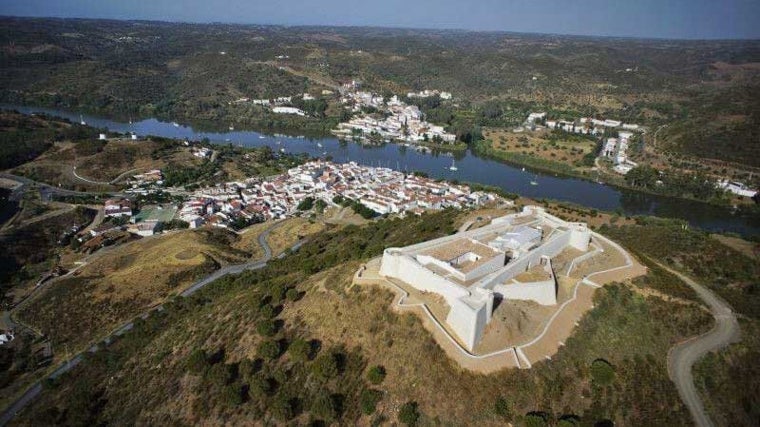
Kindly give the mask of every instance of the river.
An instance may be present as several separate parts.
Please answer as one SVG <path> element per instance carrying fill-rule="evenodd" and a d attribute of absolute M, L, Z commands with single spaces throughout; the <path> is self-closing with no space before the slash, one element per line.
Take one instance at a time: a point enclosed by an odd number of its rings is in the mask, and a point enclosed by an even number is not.
<path fill-rule="evenodd" d="M 3 108 L 16 110 L 26 114 L 42 112 L 79 122 L 81 117 L 88 125 L 116 132 L 133 132 L 140 136 L 150 135 L 197 140 L 208 138 L 212 143 L 240 145 L 250 147 L 268 146 L 277 151 L 283 149 L 289 153 L 305 153 L 313 157 L 330 156 L 337 162 L 353 161 L 363 165 L 382 166 L 404 171 L 423 171 L 432 177 L 491 185 L 526 197 L 554 199 L 606 211 L 622 211 L 626 216 L 643 214 L 684 219 L 693 226 L 710 231 L 735 232 L 746 236 L 760 234 L 760 216 L 734 212 L 729 208 L 693 201 L 648 194 L 600 184 L 585 180 L 532 171 L 477 156 L 469 151 L 452 155 L 425 153 L 396 144 L 372 146 L 341 142 L 335 138 L 312 139 L 269 135 L 251 131 L 207 132 L 195 131 L 192 127 L 150 119 L 129 123 L 56 109 L 11 105 L 0 105 Z M 458 171 L 449 170 L 453 161 Z"/>

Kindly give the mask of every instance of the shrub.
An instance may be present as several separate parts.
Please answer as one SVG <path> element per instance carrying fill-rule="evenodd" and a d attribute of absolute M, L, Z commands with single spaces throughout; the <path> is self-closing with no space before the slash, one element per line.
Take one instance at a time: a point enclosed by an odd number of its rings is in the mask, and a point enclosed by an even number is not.
<path fill-rule="evenodd" d="M 362 413 L 366 415 L 370 415 L 375 412 L 377 404 L 382 398 L 382 394 L 380 391 L 372 389 L 364 389 L 360 396 L 360 404 Z"/>
<path fill-rule="evenodd" d="M 309 343 L 305 340 L 300 338 L 296 338 L 291 344 L 288 348 L 288 352 L 295 361 L 304 362 L 308 360 L 311 352 L 311 347 Z"/>
<path fill-rule="evenodd" d="M 279 357 L 281 351 L 280 346 L 278 342 L 273 340 L 266 340 L 261 343 L 258 348 L 258 354 L 263 358 L 273 360 Z"/>
<path fill-rule="evenodd" d="M 370 368 L 367 374 L 367 378 L 371 383 L 376 385 L 382 383 L 386 375 L 386 371 L 384 367 L 379 365 L 377 365 Z"/>
<path fill-rule="evenodd" d="M 263 336 L 268 337 L 274 336 L 277 330 L 276 326 L 274 321 L 269 319 L 260 321 L 257 325 L 256 329 L 259 334 Z"/>
<path fill-rule="evenodd" d="M 321 390 L 312 402 L 310 408 L 312 415 L 313 415 L 327 422 L 333 421 L 337 417 L 338 413 L 336 403 L 327 390 Z"/>
<path fill-rule="evenodd" d="M 294 288 L 291 288 L 287 290 L 286 294 L 286 298 L 290 301 L 294 302 L 299 300 L 300 299 L 302 295 L 301 294 L 298 290 Z"/>
<path fill-rule="evenodd" d="M 403 404 L 400 408 L 398 418 L 400 422 L 409 426 L 414 426 L 418 422 L 420 415 L 418 410 L 418 406 L 417 402 L 410 401 Z"/>
<path fill-rule="evenodd" d="M 197 373 L 201 373 L 205 371 L 208 367 L 208 360 L 206 355 L 204 351 L 197 348 L 193 350 L 188 358 L 188 367 L 191 372 Z"/>
<path fill-rule="evenodd" d="M 267 319 L 271 319 L 275 317 L 275 310 L 271 305 L 267 304 L 262 306 L 259 310 L 260 315 L 264 318 Z"/>
<path fill-rule="evenodd" d="M 249 382 L 249 391 L 251 394 L 253 396 L 260 399 L 270 394 L 274 389 L 272 381 L 266 378 L 257 375 L 251 378 Z"/>
<path fill-rule="evenodd" d="M 509 419 L 512 417 L 512 413 L 511 408 L 508 401 L 504 397 L 499 396 L 494 403 L 494 413 L 500 417 L 505 419 Z"/>
<path fill-rule="evenodd" d="M 524 423 L 526 427 L 544 427 L 548 426 L 547 418 L 546 414 L 537 412 L 531 412 L 526 415 L 524 419 Z"/>
<path fill-rule="evenodd" d="M 236 406 L 240 405 L 243 401 L 243 396 L 241 388 L 238 384 L 231 384 L 225 387 L 223 395 L 225 403 L 229 406 Z"/>
<path fill-rule="evenodd" d="M 338 373 L 338 368 L 337 361 L 334 354 L 330 353 L 323 354 L 316 358 L 311 368 L 312 373 L 319 378 L 325 380 L 335 377 Z"/>
<path fill-rule="evenodd" d="M 275 418 L 281 421 L 285 421 L 289 420 L 293 418 L 294 414 L 293 406 L 290 398 L 287 394 L 283 393 L 278 393 L 273 400 L 270 406 L 270 409 Z"/>

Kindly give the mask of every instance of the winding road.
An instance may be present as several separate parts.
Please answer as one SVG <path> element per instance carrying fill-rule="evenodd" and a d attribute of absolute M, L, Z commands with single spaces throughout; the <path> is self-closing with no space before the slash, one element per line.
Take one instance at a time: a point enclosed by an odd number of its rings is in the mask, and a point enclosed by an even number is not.
<path fill-rule="evenodd" d="M 160 311 L 164 309 L 163 305 L 158 305 L 118 327 L 100 342 L 94 344 L 86 350 L 81 352 L 70 358 L 44 379 L 37 382 L 0 414 L 0 426 L 5 426 L 13 419 L 16 414 L 32 402 L 42 391 L 42 382 L 48 379 L 54 379 L 69 371 L 81 362 L 85 352 L 93 353 L 98 351 L 100 345 L 108 345 L 116 337 L 123 335 L 134 327 L 134 322 L 139 318 L 146 319 L 153 311 Z M 220 269 L 206 277 L 197 281 L 179 294 L 184 297 L 189 296 L 216 280 L 228 274 L 236 274 L 248 270 L 263 269 L 272 258 L 273 254 L 271 248 L 266 240 L 270 233 L 285 222 L 281 221 L 274 224 L 262 232 L 258 237 L 258 242 L 264 251 L 264 256 L 257 260 L 241 264 L 227 266 Z M 289 250 L 296 250 L 306 241 L 299 239 Z M 288 251 L 284 251 L 279 257 L 283 257 Z"/>
<path fill-rule="evenodd" d="M 709 308 L 715 319 L 715 326 L 708 332 L 685 341 L 674 346 L 668 353 L 668 372 L 678 391 L 681 398 L 688 408 L 697 426 L 704 427 L 711 427 L 715 425 L 706 412 L 695 386 L 692 371 L 693 365 L 702 357 L 709 352 L 718 350 L 740 339 L 740 329 L 735 315 L 729 305 L 704 286 L 699 284 L 690 278 L 670 268 L 658 263 L 661 267 L 677 276 L 696 291 L 699 296 Z"/>

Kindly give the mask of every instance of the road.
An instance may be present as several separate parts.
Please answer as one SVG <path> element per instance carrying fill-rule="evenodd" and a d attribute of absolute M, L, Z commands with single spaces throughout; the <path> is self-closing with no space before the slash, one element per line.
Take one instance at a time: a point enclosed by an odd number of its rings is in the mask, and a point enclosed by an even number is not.
<path fill-rule="evenodd" d="M 0 177 L 21 183 L 22 184 L 12 191 L 9 199 L 14 200 L 20 200 L 28 186 L 36 186 L 39 190 L 42 201 L 48 201 L 52 200 L 52 195 L 55 194 L 65 196 L 87 196 L 100 195 L 99 193 L 74 191 L 56 187 L 20 176 L 4 173 L 0 173 Z M 120 195 L 120 193 L 104 193 L 107 194 Z"/>
<path fill-rule="evenodd" d="M 283 224 L 281 220 L 262 232 L 258 237 L 258 242 L 264 250 L 264 255 L 261 259 L 237 265 L 227 266 L 196 282 L 180 294 L 184 297 L 191 295 L 215 280 L 228 274 L 235 274 L 247 270 L 252 270 L 264 268 L 273 255 L 271 249 L 266 240 L 271 231 Z M 0 427 L 8 424 L 16 414 L 32 402 L 42 391 L 42 380 L 36 383 L 0 414 Z M 101 341 L 107 345 L 114 338 L 122 335 L 133 328 L 136 318 L 147 318 L 151 312 L 163 310 L 163 305 L 159 305 L 140 315 L 120 326 Z M 67 372 L 80 363 L 83 357 L 84 351 L 74 356 L 61 365 L 46 378 L 54 379 Z M 98 351 L 100 344 L 94 344 L 86 351 L 92 353 Z M 303 244 L 305 240 L 300 240 L 290 248 L 295 251 Z M 279 256 L 284 256 L 285 252 Z"/>
<path fill-rule="evenodd" d="M 675 384 L 681 398 L 688 408 L 697 426 L 703 427 L 714 426 L 714 424 L 706 412 L 695 386 L 692 374 L 692 368 L 696 361 L 709 352 L 718 350 L 740 339 L 740 329 L 735 315 L 730 306 L 708 289 L 686 276 L 670 268 L 658 263 L 662 267 L 677 276 L 695 290 L 699 296 L 709 308 L 716 320 L 714 327 L 708 332 L 678 344 L 671 348 L 668 354 L 668 371 L 671 379 Z"/>

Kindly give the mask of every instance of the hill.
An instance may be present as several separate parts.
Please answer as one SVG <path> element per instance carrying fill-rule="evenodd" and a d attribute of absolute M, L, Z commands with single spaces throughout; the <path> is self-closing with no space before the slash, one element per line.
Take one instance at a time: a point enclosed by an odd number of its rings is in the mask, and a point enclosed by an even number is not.
<path fill-rule="evenodd" d="M 391 294 L 375 288 L 350 287 L 351 277 L 362 261 L 380 254 L 384 247 L 403 245 L 451 233 L 459 220 L 457 212 L 446 211 L 419 217 L 374 222 L 363 227 L 351 226 L 326 230 L 312 237 L 299 251 L 260 270 L 222 279 L 189 299 L 179 299 L 136 326 L 134 330 L 57 381 L 49 384 L 39 401 L 21 414 L 20 424 L 83 423 L 232 423 L 332 422 L 367 425 L 386 422 L 500 425 L 507 421 L 522 425 L 545 425 L 563 420 L 591 426 L 600 421 L 626 425 L 690 425 L 690 418 L 667 375 L 664 356 L 672 343 L 710 328 L 709 317 L 698 305 L 642 295 L 638 289 L 662 279 L 660 271 L 647 275 L 639 285 L 615 284 L 599 290 L 593 308 L 556 356 L 527 370 L 507 370 L 487 377 L 459 369 L 435 343 L 414 315 L 399 315 L 389 310 Z"/>
<path fill-rule="evenodd" d="M 454 31 L 369 28 L 291 27 L 242 25 L 2 18 L 0 100 L 6 102 L 54 106 L 122 117 L 158 117 L 170 120 L 180 119 L 221 129 L 233 124 L 260 130 L 323 134 L 343 118 L 335 95 L 322 95 L 322 90 L 335 90 L 336 84 L 357 79 L 366 88 L 385 95 L 423 89 L 445 90 L 454 94 L 453 101 L 427 100 L 422 108 L 432 122 L 444 124 L 463 136 L 478 126 L 507 127 L 519 125 L 529 111 L 543 110 L 559 117 L 595 116 L 642 124 L 654 129 L 666 123 L 672 128 L 661 137 L 674 153 L 756 166 L 758 97 L 760 45 L 757 41 L 686 41 L 626 39 Z M 311 117 L 286 117 L 238 100 L 298 95 L 306 91 L 320 98 Z"/>

